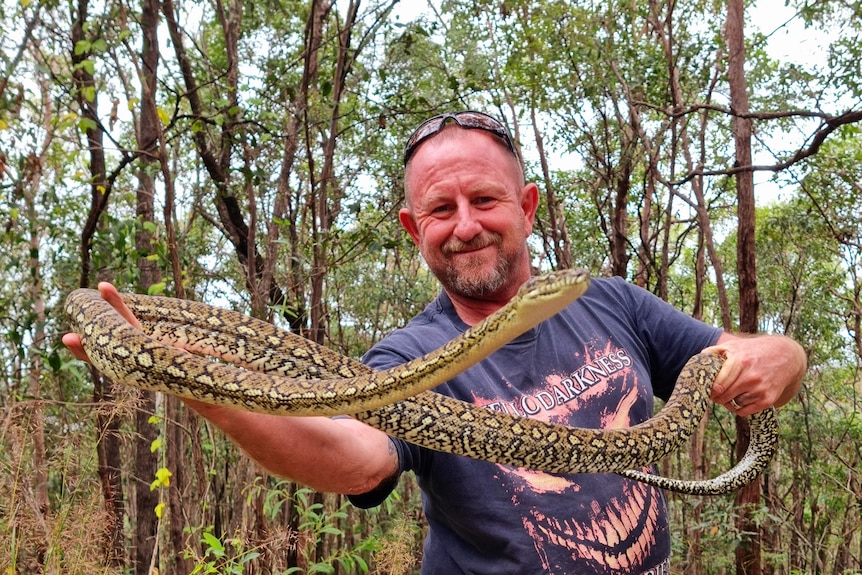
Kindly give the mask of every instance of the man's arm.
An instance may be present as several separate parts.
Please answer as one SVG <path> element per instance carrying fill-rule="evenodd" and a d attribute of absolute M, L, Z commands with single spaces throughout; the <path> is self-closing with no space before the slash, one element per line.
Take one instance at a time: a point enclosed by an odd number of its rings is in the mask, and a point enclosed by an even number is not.
<path fill-rule="evenodd" d="M 717 343 L 703 351 L 724 355 L 727 359 L 712 388 L 712 401 L 726 406 L 740 416 L 747 416 L 773 406 L 779 407 L 790 401 L 799 391 L 807 366 L 807 358 L 803 348 L 796 342 L 788 337 L 777 335 L 758 335 L 748 336 L 724 333 L 719 338 Z M 731 404 L 732 399 L 742 408 L 736 410 Z"/>
<path fill-rule="evenodd" d="M 361 494 L 372 490 L 398 473 L 398 457 L 385 433 L 352 419 L 346 418 L 332 419 L 324 417 L 287 417 L 253 413 L 192 401 L 185 401 L 194 410 L 217 426 L 252 458 L 273 474 L 289 478 L 320 491 L 350 494 Z"/>
<path fill-rule="evenodd" d="M 251 457 L 270 472 L 299 482 L 320 491 L 355 494 L 368 492 L 394 476 L 398 469 L 397 455 L 385 433 L 352 419 L 333 419 L 322 417 L 286 417 L 260 414 L 187 400 L 189 406 L 220 428 Z M 141 327 L 113 285 L 101 282 L 99 289 L 104 299 L 110 303 L 133 325 Z M 70 333 L 63 336 L 63 342 L 78 359 L 88 361 L 78 334 Z"/>

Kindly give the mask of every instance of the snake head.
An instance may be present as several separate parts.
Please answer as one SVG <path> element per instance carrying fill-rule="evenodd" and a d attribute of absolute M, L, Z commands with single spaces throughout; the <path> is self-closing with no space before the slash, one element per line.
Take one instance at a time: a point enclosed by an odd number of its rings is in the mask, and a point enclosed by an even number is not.
<path fill-rule="evenodd" d="M 588 271 L 578 268 L 555 271 L 532 277 L 522 285 L 517 295 L 513 300 L 518 309 L 517 313 L 523 317 L 529 316 L 534 318 L 534 325 L 551 317 L 565 308 L 586 292 L 590 282 L 590 275 Z"/>
<path fill-rule="evenodd" d="M 517 298 L 526 301 L 534 300 L 544 302 L 559 300 L 567 302 L 560 309 L 565 307 L 584 293 L 589 285 L 590 275 L 588 271 L 580 268 L 574 268 L 548 272 L 542 275 L 534 276 L 524 283 L 519 290 Z"/>

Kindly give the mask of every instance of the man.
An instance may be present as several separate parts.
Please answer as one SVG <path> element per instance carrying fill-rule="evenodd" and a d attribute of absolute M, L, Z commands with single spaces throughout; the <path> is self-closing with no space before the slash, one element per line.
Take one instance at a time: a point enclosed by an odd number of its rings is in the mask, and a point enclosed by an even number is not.
<path fill-rule="evenodd" d="M 422 573 L 669 573 L 670 537 L 662 492 L 613 475 L 555 475 L 533 472 L 421 449 L 347 418 L 291 418 L 259 415 L 189 402 L 269 470 L 321 490 L 350 494 L 357 506 L 377 505 L 389 494 L 402 471 L 411 470 L 417 475 L 430 528 L 425 547 Z M 597 279 L 582 299 L 436 390 L 495 410 L 583 427 L 622 427 L 639 423 L 651 415 L 653 394 L 667 398 L 684 361 L 705 348 L 728 358 L 713 388 L 713 399 L 740 415 L 749 415 L 773 405 L 784 405 L 798 391 L 805 368 L 805 354 L 794 341 L 777 335 L 743 339 L 697 322 L 646 292 L 617 279 Z M 441 295 L 403 329 L 393 333 L 365 355 L 364 362 L 381 370 L 435 349 L 506 304 L 531 274 L 528 241 L 538 203 L 538 187 L 525 183 L 520 155 L 506 128 L 492 116 L 468 111 L 438 116 L 423 123 L 410 138 L 405 153 L 406 205 L 398 216 L 443 287 Z M 101 284 L 103 296 L 134 321 L 111 286 Z M 86 359 L 76 334 L 63 339 L 77 357 Z"/>

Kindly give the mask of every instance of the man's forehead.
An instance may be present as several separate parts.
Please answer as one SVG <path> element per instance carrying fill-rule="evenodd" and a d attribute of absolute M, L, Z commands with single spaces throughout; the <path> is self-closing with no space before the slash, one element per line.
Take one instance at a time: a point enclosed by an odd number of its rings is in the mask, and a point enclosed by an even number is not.
<path fill-rule="evenodd" d="M 418 154 L 425 150 L 441 147 L 473 140 L 474 143 L 482 145 L 497 145 L 508 153 L 508 150 L 500 138 L 489 132 L 483 130 L 467 129 L 461 127 L 453 123 L 445 126 L 433 137 L 429 138 L 421 143 L 414 154 Z"/>
<path fill-rule="evenodd" d="M 493 180 L 495 175 L 503 179 L 511 179 L 515 187 L 520 188 L 524 183 L 520 163 L 499 138 L 490 133 L 479 130 L 470 130 L 461 128 L 456 125 L 447 125 L 438 135 L 422 143 L 411 158 L 405 169 L 405 185 L 406 199 L 408 206 L 416 202 L 418 193 L 424 194 L 430 181 L 438 182 L 454 175 L 478 175 Z"/>

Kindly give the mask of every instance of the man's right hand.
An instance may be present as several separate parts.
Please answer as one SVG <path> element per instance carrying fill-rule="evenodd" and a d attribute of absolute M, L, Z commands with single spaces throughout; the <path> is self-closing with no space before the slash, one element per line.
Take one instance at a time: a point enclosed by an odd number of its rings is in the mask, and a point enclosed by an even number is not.
<path fill-rule="evenodd" d="M 99 282 L 98 289 L 102 297 L 109 303 L 131 324 L 140 330 L 140 324 L 137 319 L 131 311 L 125 304 L 115 286 L 107 282 Z M 73 332 L 65 334 L 62 338 L 62 341 L 76 358 L 89 363 L 89 359 L 83 347 L 79 334 Z"/>

